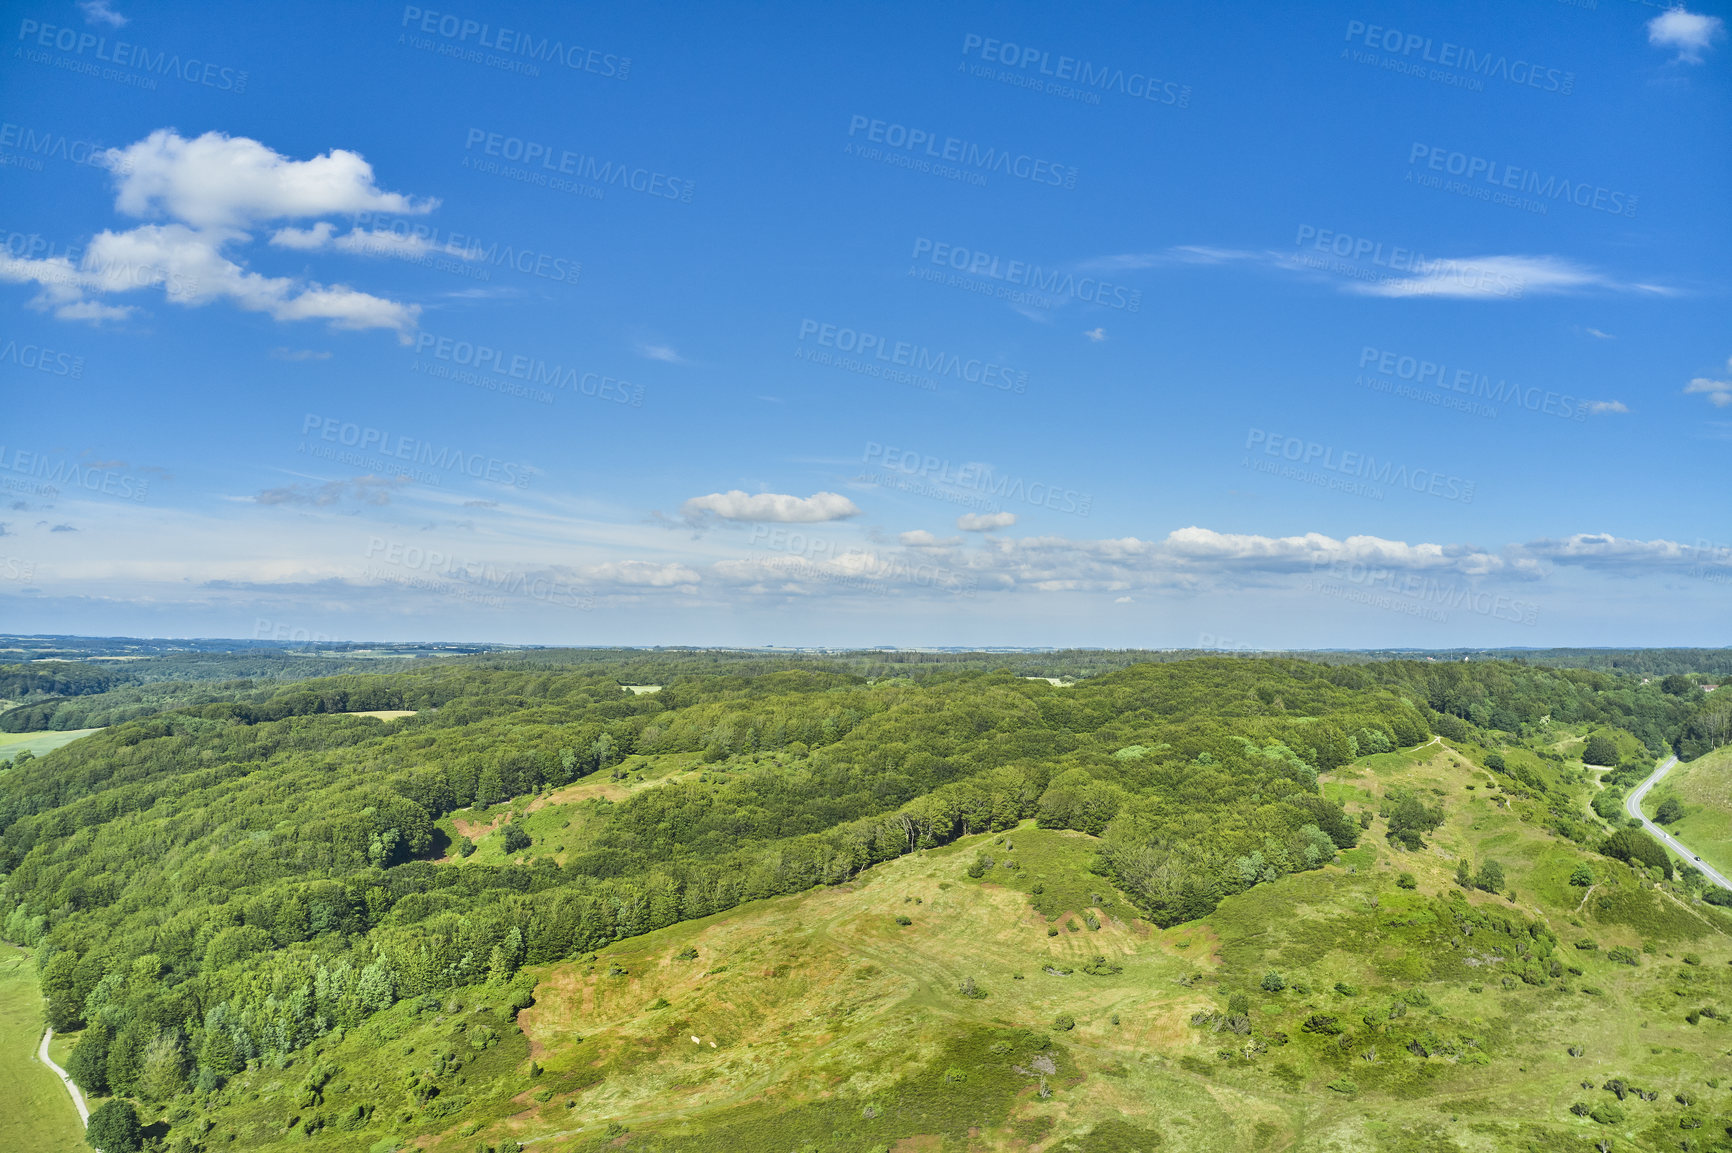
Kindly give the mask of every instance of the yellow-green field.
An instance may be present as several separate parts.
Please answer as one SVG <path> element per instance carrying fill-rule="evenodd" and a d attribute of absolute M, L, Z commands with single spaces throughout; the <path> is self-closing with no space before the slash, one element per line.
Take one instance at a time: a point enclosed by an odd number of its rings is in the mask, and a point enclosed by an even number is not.
<path fill-rule="evenodd" d="M 77 1114 L 66 1090 L 54 1073 L 34 1057 L 45 1028 L 35 966 L 30 954 L 9 945 L 0 945 L 0 1103 L 0 1149 L 32 1153 L 88 1153 Z"/>
<path fill-rule="evenodd" d="M 1713 751 L 1693 761 L 1676 765 L 1644 799 L 1644 810 L 1651 818 L 1661 801 L 1668 796 L 1676 796 L 1683 805 L 1686 816 L 1666 828 L 1724 875 L 1732 876 L 1732 744 Z"/>
<path fill-rule="evenodd" d="M 88 729 L 45 732 L 13 733 L 0 733 L 0 760 L 8 760 L 21 751 L 30 751 L 35 757 L 101 730 L 92 728 Z"/>

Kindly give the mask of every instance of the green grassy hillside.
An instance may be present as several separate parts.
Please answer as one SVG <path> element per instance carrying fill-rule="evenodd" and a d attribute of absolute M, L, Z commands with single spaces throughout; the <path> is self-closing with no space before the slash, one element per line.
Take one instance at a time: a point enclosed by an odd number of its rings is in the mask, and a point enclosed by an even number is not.
<path fill-rule="evenodd" d="M 1644 799 L 1644 811 L 1651 819 L 1667 797 L 1675 797 L 1683 809 L 1684 817 L 1666 826 L 1668 830 L 1724 875 L 1732 876 L 1732 746 L 1724 746 L 1695 760 L 1675 766 Z"/>
<path fill-rule="evenodd" d="M 1025 824 L 887 862 L 851 883 L 761 902 L 639 936 L 572 963 L 530 967 L 536 1002 L 509 1021 L 505 988 L 483 986 L 396 1007 L 335 1043 L 315 1045 L 290 1067 L 237 1076 L 211 1115 L 217 1135 L 251 1149 L 302 1148 L 308 1140 L 288 1123 L 327 1119 L 314 1144 L 344 1147 L 342 1118 L 371 1117 L 363 1128 L 429 1149 L 507 1148 L 744 1151 L 959 1148 L 1577 1149 L 1609 1136 L 1623 1149 L 1717 1148 L 1732 1121 L 1732 924 L 1537 825 L 1533 800 L 1512 795 L 1460 752 L 1435 744 L 1420 752 L 1363 758 L 1331 775 L 1327 785 L 1369 812 L 1403 788 L 1431 796 L 1449 815 L 1418 852 L 1391 846 L 1375 816 L 1364 844 L 1324 869 L 1292 875 L 1226 899 L 1212 916 L 1162 931 L 1136 916 L 1129 897 L 1094 872 L 1097 838 Z M 1495 894 L 1456 885 L 1459 860 L 1501 862 L 1509 888 Z M 444 1125 L 409 1105 L 404 1085 L 451 1110 Z M 346 1070 L 302 1106 L 321 1069 Z M 1615 1081 L 1655 1095 L 1651 1101 L 1600 1087 Z M 1569 884 L 1582 863 L 1597 874 L 1591 886 Z"/>

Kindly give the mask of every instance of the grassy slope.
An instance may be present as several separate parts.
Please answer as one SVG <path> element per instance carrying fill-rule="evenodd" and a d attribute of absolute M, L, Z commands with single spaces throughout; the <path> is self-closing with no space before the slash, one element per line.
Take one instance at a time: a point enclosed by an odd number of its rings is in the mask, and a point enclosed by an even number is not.
<path fill-rule="evenodd" d="M 49 751 L 101 730 L 92 728 L 88 729 L 48 732 L 10 733 L 0 732 L 0 759 L 9 759 L 28 749 L 34 756 L 41 756 Z"/>
<path fill-rule="evenodd" d="M 1162 1142 L 1169 1149 L 1580 1149 L 1607 1135 L 1622 1149 L 1677 1149 L 1682 1091 L 1699 1094 L 1706 1149 L 1732 1124 L 1732 1080 L 1710 1089 L 1704 1079 L 1727 1075 L 1732 1023 L 1683 1016 L 1702 1003 L 1732 1008 L 1732 939 L 1689 910 L 1645 891 L 1603 906 L 1604 893 L 1571 888 L 1567 876 L 1585 858 L 1605 877 L 1617 867 L 1543 831 L 1533 802 L 1509 795 L 1455 751 L 1438 747 L 1368 758 L 1333 775 L 1326 788 L 1370 808 L 1392 783 L 1443 799 L 1451 817 L 1417 854 L 1391 850 L 1379 823 L 1341 864 L 1268 883 L 1227 901 L 1209 918 L 1163 932 L 1131 918 L 1125 897 L 1089 871 L 1092 838 L 1024 827 L 881 865 L 851 884 L 762 902 L 624 942 L 595 958 L 536 969 L 538 1002 L 513 1025 L 488 1007 L 502 992 L 468 988 L 438 1007 L 396 1006 L 339 1042 L 323 1041 L 288 1069 L 248 1072 L 230 1086 L 215 1137 L 239 1148 L 363 1148 L 387 1134 L 462 1153 L 515 1138 L 540 1153 L 629 1148 L 668 1153 L 937 1153 L 938 1149 L 1050 1149 L 1062 1153 L 1130 1153 Z M 1546 919 L 1563 943 L 1559 959 L 1584 970 L 1538 986 L 1502 983 L 1490 933 L 1461 941 L 1447 912 L 1456 855 L 1503 862 L 1517 898 L 1473 892 L 1472 906 Z M 1614 1076 L 1661 1092 L 1657 1102 L 1626 1102 L 1627 1121 L 1607 1128 L 1568 1113 L 1570 1102 L 1612 1100 L 1595 1086 Z M 446 1117 L 409 1113 L 402 1090 L 409 1069 L 449 1066 L 453 1056 L 464 1063 L 444 1075 Z M 1248 993 L 1262 1053 L 1246 1037 L 1191 1025 L 1198 1010 L 1223 1011 L 1232 992 Z M 317 1107 L 296 1106 L 294 1090 L 322 1058 L 343 1068 Z M 1349 1048 L 1302 1025 L 1314 1013 L 1334 1016 L 1353 1038 Z M 1607 961 L 1608 948 L 1654 945 L 1637 969 Z M 328 1126 L 310 1141 L 284 1129 L 317 1111 Z M 978 882 L 964 872 L 980 850 L 1001 863 Z M 1098 953 L 1123 969 L 1100 977 L 1081 970 Z M 363 1101 L 377 1110 L 347 1131 L 338 1120 Z M 1388 1018 L 1398 994 L 1426 994 L 1398 1020 Z M 1272 968 L 1286 976 L 1287 990 L 1265 994 L 1259 981 Z M 500 1037 L 485 1050 L 467 1043 L 482 1024 Z M 957 990 L 967 976 L 989 995 L 972 1001 Z M 1418 878 L 1414 892 L 1394 885 L 1403 870 Z M 1408 1040 L 1423 1040 L 1435 1056 L 1409 1053 Z M 1074 1030 L 1051 1028 L 1060 1013 L 1075 1018 Z M 1584 936 L 1600 944 L 1593 952 L 1569 948 Z"/>
<path fill-rule="evenodd" d="M 670 754 L 651 757 L 633 757 L 626 763 L 627 777 L 617 780 L 605 774 L 533 797 L 491 807 L 464 809 L 436 823 L 455 844 L 456 834 L 466 836 L 476 843 L 476 851 L 468 858 L 458 858 L 453 851 L 444 858 L 444 863 L 501 865 L 509 861 L 500 838 L 494 836 L 508 821 L 517 823 L 532 837 L 532 847 L 519 855 L 519 860 L 548 855 L 563 864 L 568 854 L 587 843 L 585 817 L 597 801 L 616 803 L 629 795 L 702 772 L 699 754 Z"/>
<path fill-rule="evenodd" d="M 1678 838 L 1724 875 L 1732 876 L 1732 746 L 1724 746 L 1691 762 L 1678 765 L 1644 799 L 1644 811 L 1651 819 L 1660 802 L 1668 795 L 1676 796 L 1684 806 L 1687 816 L 1667 828 Z"/>
<path fill-rule="evenodd" d="M 10 946 L 0 946 L 0 1087 L 4 1107 L 0 1107 L 0 1149 L 48 1153 L 72 1153 L 79 1150 L 87 1151 L 75 1107 L 58 1078 L 35 1058 L 44 1027 L 36 969 L 27 952 Z"/>

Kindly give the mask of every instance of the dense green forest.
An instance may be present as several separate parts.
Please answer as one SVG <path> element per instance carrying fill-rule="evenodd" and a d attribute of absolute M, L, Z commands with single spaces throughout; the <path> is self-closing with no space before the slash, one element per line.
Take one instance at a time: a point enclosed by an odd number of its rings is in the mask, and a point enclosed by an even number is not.
<path fill-rule="evenodd" d="M 88 1092 L 134 1097 L 151 1106 L 209 1098 L 249 1065 L 280 1067 L 309 1045 L 403 1002 L 480 984 L 507 990 L 512 1009 L 535 999 L 522 968 L 586 957 L 617 942 L 762 899 L 850 882 L 875 865 L 1024 822 L 1098 837 L 1097 868 L 1157 927 L 1203 918 L 1234 894 L 1326 865 L 1357 845 L 1370 818 L 1325 797 L 1317 778 L 1358 758 L 1445 739 L 1486 759 L 1557 837 L 1673 878 L 1667 855 L 1641 833 L 1601 824 L 1553 755 L 1505 759 L 1487 752 L 1565 726 L 1601 730 L 1594 754 L 1627 787 L 1670 748 L 1691 756 L 1723 742 L 1731 705 L 1682 675 L 1656 680 L 1518 663 L 1402 661 L 1346 664 L 1222 657 L 1130 666 L 1057 687 L 1010 669 L 984 671 L 945 661 L 878 662 L 869 676 L 841 660 L 744 654 L 524 652 L 418 663 L 400 672 L 180 687 L 191 702 L 119 724 L 39 758 L 22 753 L 0 773 L 0 935 L 36 951 L 51 1026 L 82 1031 L 70 1068 Z M 509 823 L 505 854 L 483 861 L 453 824 L 591 781 L 627 780 L 670 760 L 691 770 L 622 799 L 590 796 L 547 845 Z M 3 671 L 28 692 L 113 696 L 110 669 L 38 664 Z M 1418 847 L 1444 814 L 1417 795 L 1388 806 L 1389 840 Z M 345 713 L 412 710 L 391 722 Z M 637 695 L 621 684 L 661 685 Z"/>
<path fill-rule="evenodd" d="M 871 679 L 899 677 L 921 680 L 962 672 L 1006 671 L 1018 676 L 1082 679 L 1139 665 L 1198 659 L 1198 651 L 1056 650 L 1013 652 L 910 651 L 790 652 L 671 649 L 523 649 L 503 651 L 501 646 L 331 643 L 274 645 L 264 642 L 150 642 L 77 638 L 0 638 L 13 641 L 10 651 L 35 653 L 31 660 L 0 666 L 0 732 L 64 731 L 111 725 L 182 706 L 229 700 L 261 700 L 282 683 L 322 676 L 378 671 L 484 652 L 495 669 L 603 670 L 623 683 L 662 683 L 680 676 L 726 671 L 743 676 L 799 666 Z M 1732 673 L 1732 650 L 1460 650 L 1430 654 L 1342 651 L 1283 655 L 1329 665 L 1484 662 L 1502 657 L 1517 665 L 1603 670 L 1633 679 L 1670 676 L 1708 685 Z"/>
<path fill-rule="evenodd" d="M 260 650 L 246 653 L 184 654 L 98 662 L 43 659 L 0 666 L 0 732 L 32 732 L 102 727 L 190 704 L 238 698 L 268 686 L 325 675 L 373 671 L 410 665 L 416 656 L 355 657 Z"/>

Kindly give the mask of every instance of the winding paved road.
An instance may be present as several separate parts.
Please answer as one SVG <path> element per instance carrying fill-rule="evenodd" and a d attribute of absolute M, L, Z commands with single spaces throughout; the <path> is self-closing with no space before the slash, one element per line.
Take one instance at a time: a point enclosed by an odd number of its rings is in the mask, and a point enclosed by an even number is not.
<path fill-rule="evenodd" d="M 66 1087 L 79 1114 L 83 1125 L 88 1128 L 89 1112 L 85 1101 L 80 1091 L 65 1071 L 53 1062 L 49 1054 L 49 1044 L 53 1036 L 53 1029 L 49 1028 L 42 1039 L 37 1055 L 40 1060 L 59 1076 Z"/>
<path fill-rule="evenodd" d="M 1732 892 L 1732 882 L 1712 867 L 1698 858 L 1696 854 L 1647 817 L 1641 810 L 1641 802 L 1650 789 L 1661 780 L 1666 773 L 1678 763 L 1676 756 L 1670 756 L 1626 798 L 1625 808 L 1629 815 L 1640 820 L 1645 830 L 1698 869 L 1712 882 Z"/>

